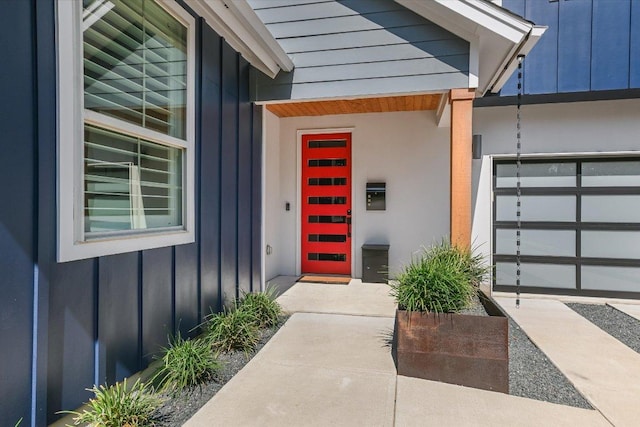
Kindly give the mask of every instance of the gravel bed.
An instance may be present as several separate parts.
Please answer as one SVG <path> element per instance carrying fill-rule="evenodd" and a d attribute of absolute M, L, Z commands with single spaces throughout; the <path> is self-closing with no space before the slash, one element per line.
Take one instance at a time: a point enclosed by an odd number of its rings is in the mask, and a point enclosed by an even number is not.
<path fill-rule="evenodd" d="M 581 408 L 591 409 L 590 405 L 565 377 L 552 363 L 542 351 L 535 346 L 525 333 L 513 320 L 509 317 L 509 394 L 522 397 Z M 472 305 L 461 313 L 476 315 L 488 315 L 477 296 Z"/>
<path fill-rule="evenodd" d="M 610 335 L 617 339 L 630 348 L 639 353 L 640 353 L 640 321 L 614 308 L 607 305 L 568 303 L 566 305 Z"/>
<path fill-rule="evenodd" d="M 592 409 L 591 405 L 583 398 L 566 378 L 552 363 L 543 352 L 536 347 L 522 330 L 513 320 L 509 318 L 509 372 L 510 394 L 523 397 L 581 408 Z"/>
<path fill-rule="evenodd" d="M 472 298 L 472 302 L 470 306 L 460 311 L 460 314 L 472 315 L 481 316 L 488 316 L 478 296 L 474 295 Z"/>
<path fill-rule="evenodd" d="M 166 403 L 158 410 L 157 415 L 158 420 L 155 424 L 159 427 L 180 427 L 198 411 L 205 404 L 237 373 L 247 364 L 250 360 L 273 336 L 284 324 L 289 316 L 282 316 L 278 325 L 272 328 L 262 330 L 260 340 L 254 351 L 246 356 L 243 352 L 234 352 L 220 355 L 219 360 L 223 365 L 222 369 L 217 373 L 215 378 L 211 381 L 193 389 L 184 391 L 175 396 L 167 397 Z"/>

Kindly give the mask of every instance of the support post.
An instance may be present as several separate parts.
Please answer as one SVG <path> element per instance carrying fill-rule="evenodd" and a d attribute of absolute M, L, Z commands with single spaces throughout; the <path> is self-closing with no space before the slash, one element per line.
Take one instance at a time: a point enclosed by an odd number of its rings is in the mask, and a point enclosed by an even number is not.
<path fill-rule="evenodd" d="M 471 244 L 471 199 L 472 177 L 472 112 L 475 89 L 451 89 L 449 96 L 451 107 L 450 151 L 450 226 L 451 244 L 468 248 Z"/>

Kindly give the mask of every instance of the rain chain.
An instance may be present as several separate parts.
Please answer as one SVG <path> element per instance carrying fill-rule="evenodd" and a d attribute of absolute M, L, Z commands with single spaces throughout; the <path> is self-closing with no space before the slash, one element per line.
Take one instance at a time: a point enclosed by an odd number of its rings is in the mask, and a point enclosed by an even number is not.
<path fill-rule="evenodd" d="M 516 116 L 517 126 L 516 165 L 516 308 L 520 307 L 521 264 L 520 254 L 521 255 L 520 247 L 521 245 L 521 177 L 520 173 L 521 163 L 521 106 L 523 89 L 522 86 L 522 63 L 524 56 L 519 54 L 518 58 L 517 91 L 517 118 Z"/>

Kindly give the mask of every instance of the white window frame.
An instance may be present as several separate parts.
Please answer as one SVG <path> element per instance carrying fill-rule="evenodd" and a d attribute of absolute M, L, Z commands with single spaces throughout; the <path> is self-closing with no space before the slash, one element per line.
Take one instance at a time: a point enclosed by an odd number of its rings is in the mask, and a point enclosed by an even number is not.
<path fill-rule="evenodd" d="M 173 1 L 156 1 L 159 5 L 187 28 L 187 97 L 186 140 L 176 138 L 95 112 L 84 110 L 84 100 L 82 32 L 82 1 L 57 0 L 57 103 L 58 125 L 57 160 L 57 261 L 63 262 L 162 247 L 191 243 L 195 241 L 195 37 L 196 29 L 195 18 Z M 84 229 L 84 178 L 83 156 L 85 123 L 120 132 L 169 146 L 178 147 L 184 150 L 183 160 L 183 227 L 149 230 L 98 238 L 86 239 Z"/>

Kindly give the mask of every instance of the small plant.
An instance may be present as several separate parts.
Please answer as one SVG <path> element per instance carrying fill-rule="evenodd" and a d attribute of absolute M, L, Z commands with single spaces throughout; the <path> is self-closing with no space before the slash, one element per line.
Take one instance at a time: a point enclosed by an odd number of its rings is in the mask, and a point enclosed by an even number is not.
<path fill-rule="evenodd" d="M 139 380 L 128 390 L 126 379 L 121 382 L 109 387 L 101 385 L 88 390 L 93 392 L 95 397 L 88 402 L 88 408 L 81 412 L 63 411 L 74 415 L 74 425 L 87 424 L 96 427 L 109 427 L 122 426 L 135 427 L 154 426 L 153 412 L 162 404 L 162 400 L 144 383 Z"/>
<path fill-rule="evenodd" d="M 267 288 L 264 292 L 254 293 L 245 293 L 239 302 L 238 307 L 241 310 L 253 313 L 257 323 L 258 327 L 272 327 L 278 325 L 279 317 L 282 313 L 282 308 L 275 300 L 275 288 Z"/>
<path fill-rule="evenodd" d="M 158 379 L 158 384 L 161 389 L 174 392 L 198 385 L 210 379 L 215 372 L 219 370 L 221 366 L 216 357 L 212 352 L 210 344 L 202 339 L 184 340 L 179 333 L 176 338 L 170 341 L 168 348 L 163 348 L 162 365 L 159 369 L 154 377 L 154 381 Z"/>
<path fill-rule="evenodd" d="M 233 350 L 239 350 L 248 353 L 254 349 L 258 342 L 259 336 L 257 322 L 254 312 L 238 309 L 236 305 L 236 309 L 225 309 L 223 312 L 209 315 L 204 325 L 205 331 L 205 338 L 215 351 L 229 352 Z"/>
<path fill-rule="evenodd" d="M 405 267 L 398 277 L 396 284 L 392 284 L 391 295 L 395 297 L 399 309 L 410 311 L 446 313 L 451 312 L 457 312 L 468 306 L 472 297 L 477 292 L 476 288 L 482 281 L 489 269 L 484 265 L 482 256 L 473 255 L 471 249 L 464 249 L 451 245 L 447 240 L 443 241 L 425 250 L 421 256 L 413 259 L 409 265 Z"/>

